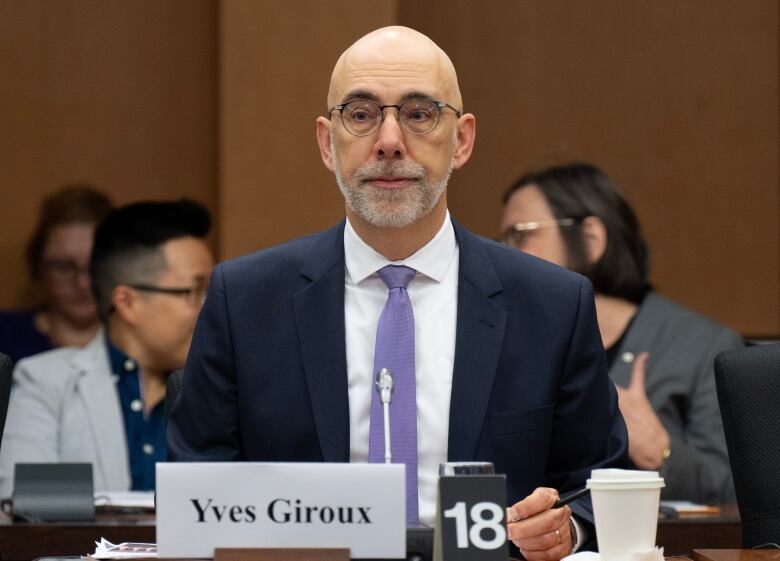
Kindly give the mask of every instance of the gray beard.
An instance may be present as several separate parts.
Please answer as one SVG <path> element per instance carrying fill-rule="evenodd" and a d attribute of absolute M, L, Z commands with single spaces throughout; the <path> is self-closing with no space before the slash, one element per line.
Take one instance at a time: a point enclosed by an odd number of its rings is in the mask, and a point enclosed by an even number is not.
<path fill-rule="evenodd" d="M 386 161 L 360 166 L 346 181 L 340 172 L 335 146 L 331 139 L 331 151 L 335 176 L 337 183 L 349 210 L 373 226 L 384 228 L 403 228 L 412 225 L 428 214 L 438 202 L 446 189 L 452 170 L 451 164 L 444 178 L 440 182 L 430 183 L 427 171 L 421 164 Z M 368 179 L 379 176 L 386 177 L 412 177 L 416 179 L 410 185 L 397 189 L 387 189 L 377 188 L 367 183 Z"/>

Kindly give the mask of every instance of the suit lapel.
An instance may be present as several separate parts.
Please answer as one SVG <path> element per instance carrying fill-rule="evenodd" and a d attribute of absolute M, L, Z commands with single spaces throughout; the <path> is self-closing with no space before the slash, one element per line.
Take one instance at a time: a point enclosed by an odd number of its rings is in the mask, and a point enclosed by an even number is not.
<path fill-rule="evenodd" d="M 72 359 L 74 368 L 79 372 L 78 389 L 79 397 L 83 400 L 81 404 L 87 415 L 99 465 L 95 468 L 101 470 L 105 485 L 113 487 L 124 484 L 122 488 L 130 488 L 129 461 L 124 426 L 118 394 L 111 376 L 111 369 L 104 335 L 102 331 L 89 345 L 74 355 Z"/>
<path fill-rule="evenodd" d="M 663 324 L 663 320 L 657 316 L 656 309 L 658 297 L 655 293 L 649 292 L 640 306 L 628 329 L 625 333 L 625 337 L 617 351 L 617 355 L 609 371 L 609 375 L 613 382 L 623 387 L 630 385 L 634 359 L 642 352 L 654 348 L 660 332 L 660 328 Z"/>
<path fill-rule="evenodd" d="M 501 352 L 506 322 L 506 312 L 491 298 L 503 290 L 492 263 L 481 241 L 453 221 L 459 245 L 460 262 L 459 267 L 458 300 L 456 342 L 450 410 L 448 448 L 448 460 L 453 461 L 468 461 L 473 460 L 485 417 Z"/>
<path fill-rule="evenodd" d="M 324 461 L 335 462 L 349 461 L 349 418 L 344 311 L 344 294 L 345 272 L 343 238 L 344 222 L 339 226 L 323 233 L 307 259 L 301 272 L 311 282 L 294 296 L 295 316 L 305 375 L 312 412 Z"/>

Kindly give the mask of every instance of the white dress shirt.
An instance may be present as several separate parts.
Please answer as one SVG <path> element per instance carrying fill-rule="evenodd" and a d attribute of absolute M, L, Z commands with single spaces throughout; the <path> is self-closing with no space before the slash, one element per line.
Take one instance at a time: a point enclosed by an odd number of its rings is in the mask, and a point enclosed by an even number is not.
<path fill-rule="evenodd" d="M 441 228 L 431 241 L 410 257 L 393 263 L 377 252 L 360 238 L 347 219 L 344 236 L 345 258 L 345 316 L 349 406 L 350 414 L 350 462 L 367 462 L 368 456 L 371 396 L 374 389 L 374 356 L 377 324 L 388 295 L 387 287 L 376 272 L 388 264 L 405 265 L 418 271 L 407 289 L 412 304 L 415 324 L 415 360 L 417 413 L 419 518 L 422 524 L 433 526 L 435 516 L 439 464 L 447 460 L 449 412 L 455 348 L 459 254 L 453 226 L 448 212 Z"/>

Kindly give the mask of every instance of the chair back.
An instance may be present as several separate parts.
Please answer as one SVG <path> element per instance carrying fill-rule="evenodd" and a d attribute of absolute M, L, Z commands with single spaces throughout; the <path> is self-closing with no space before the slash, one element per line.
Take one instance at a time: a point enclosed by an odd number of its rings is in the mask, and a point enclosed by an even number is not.
<path fill-rule="evenodd" d="M 166 388 L 165 403 L 164 403 L 166 418 L 170 416 L 183 384 L 183 368 L 170 373 L 166 381 Z"/>
<path fill-rule="evenodd" d="M 716 386 L 741 520 L 743 547 L 747 548 L 780 542 L 780 343 L 745 348 L 720 354 L 715 361 Z"/>
<path fill-rule="evenodd" d="M 12 361 L 7 355 L 0 353 L 0 447 L 2 443 L 2 437 L 4 430 L 10 396 L 12 380 Z"/>

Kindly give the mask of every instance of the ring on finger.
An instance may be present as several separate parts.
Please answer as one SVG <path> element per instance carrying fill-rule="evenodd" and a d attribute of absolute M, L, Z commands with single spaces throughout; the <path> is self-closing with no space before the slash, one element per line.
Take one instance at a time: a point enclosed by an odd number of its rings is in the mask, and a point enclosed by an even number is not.
<path fill-rule="evenodd" d="M 555 533 L 557 538 L 556 545 L 560 544 L 561 542 L 561 537 L 559 529 L 555 529 Z"/>

